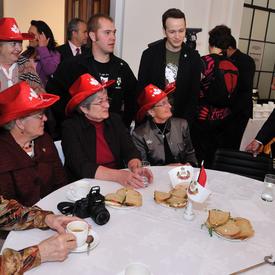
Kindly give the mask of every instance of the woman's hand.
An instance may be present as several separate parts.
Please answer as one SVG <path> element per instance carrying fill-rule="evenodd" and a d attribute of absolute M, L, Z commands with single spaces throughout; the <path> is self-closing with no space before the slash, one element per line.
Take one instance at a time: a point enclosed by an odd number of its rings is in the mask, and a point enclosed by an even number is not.
<path fill-rule="evenodd" d="M 56 230 L 59 233 L 65 233 L 65 229 L 67 224 L 72 221 L 77 220 L 81 220 L 81 219 L 75 216 L 68 216 L 60 215 L 48 214 L 45 219 L 45 223 L 52 229 Z"/>
<path fill-rule="evenodd" d="M 70 251 L 76 248 L 76 240 L 74 235 L 69 233 L 65 233 L 67 234 L 57 234 L 41 242 L 38 246 L 41 258 L 41 262 L 56 261 L 61 261 L 65 260 L 67 256 Z"/>
<path fill-rule="evenodd" d="M 39 33 L 37 37 L 39 47 L 46 46 L 48 46 L 49 40 L 49 38 L 45 38 L 47 37 L 45 35 L 43 31 L 40 35 Z"/>

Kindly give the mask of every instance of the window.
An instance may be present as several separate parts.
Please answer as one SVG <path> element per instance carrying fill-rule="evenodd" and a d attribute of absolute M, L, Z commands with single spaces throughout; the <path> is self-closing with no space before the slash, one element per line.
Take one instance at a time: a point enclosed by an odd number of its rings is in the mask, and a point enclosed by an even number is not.
<path fill-rule="evenodd" d="M 239 42 L 239 49 L 254 58 L 256 65 L 256 72 L 254 80 L 254 88 L 258 88 L 260 99 L 275 99 L 275 93 L 271 91 L 272 76 L 275 70 L 275 34 L 273 26 L 275 25 L 275 0 L 246 0 L 244 4 L 243 14 Z"/>

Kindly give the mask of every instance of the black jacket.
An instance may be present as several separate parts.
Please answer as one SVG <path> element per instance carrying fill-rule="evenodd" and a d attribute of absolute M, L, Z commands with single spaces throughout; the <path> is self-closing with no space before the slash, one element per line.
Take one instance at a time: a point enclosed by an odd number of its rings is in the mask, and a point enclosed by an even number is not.
<path fill-rule="evenodd" d="M 270 115 L 267 120 L 262 127 L 258 133 L 255 139 L 261 142 L 265 145 L 270 141 L 271 141 L 271 139 L 275 137 L 275 108 L 272 113 Z"/>
<path fill-rule="evenodd" d="M 174 116 L 184 118 L 188 120 L 188 122 L 192 122 L 195 116 L 200 87 L 201 62 L 198 52 L 183 44 L 181 51 L 176 82 L 176 89 L 174 93 L 175 98 L 174 105 Z M 143 52 L 140 63 L 138 75 L 138 91 L 142 91 L 145 86 L 151 83 L 157 86 L 161 89 L 165 89 L 165 77 L 166 55 L 166 49 L 165 45 L 166 39 L 164 39 L 159 42 L 150 44 L 152 45 Z"/>
<path fill-rule="evenodd" d="M 65 60 L 66 59 L 74 57 L 73 53 L 70 46 L 68 42 L 64 44 L 57 47 L 56 49 L 61 55 L 61 61 Z M 85 46 L 81 46 L 81 54 L 85 55 L 89 53 L 90 50 Z"/>
<path fill-rule="evenodd" d="M 49 79 L 46 89 L 48 92 L 56 94 L 62 98 L 53 106 L 53 112 L 59 126 L 65 119 L 65 107 L 70 98 L 70 95 L 68 91 L 70 87 L 77 78 L 84 73 L 88 73 L 95 77 L 101 83 L 99 72 L 95 61 L 92 55 L 88 54 L 89 55 L 80 55 L 64 61 L 60 65 L 51 79 Z M 129 126 L 135 114 L 137 108 L 136 105 L 136 85 L 137 81 L 132 71 L 127 63 L 114 55 L 111 55 L 110 62 L 110 66 L 109 79 L 115 79 L 116 83 L 108 88 L 108 95 L 112 100 L 110 108 L 110 112 L 114 112 L 120 114 L 126 126 Z"/>
<path fill-rule="evenodd" d="M 99 165 L 96 162 L 96 134 L 95 127 L 82 115 L 75 113 L 72 117 L 64 121 L 62 129 L 62 146 L 65 158 L 65 168 L 67 169 L 70 180 L 77 180 L 83 178 L 94 178 L 97 169 Z M 109 118 L 104 121 L 104 135 L 107 142 L 118 166 L 117 168 L 125 168 L 131 159 L 136 158 L 140 159 L 140 155 L 133 142 L 126 128 L 117 114 L 111 114 Z"/>
<path fill-rule="evenodd" d="M 238 49 L 231 55 L 230 59 L 234 62 L 239 71 L 238 86 L 237 94 L 232 104 L 232 110 L 233 114 L 240 114 L 246 118 L 252 117 L 253 109 L 252 93 L 253 85 L 253 80 L 255 72 L 255 63 L 253 59 L 248 55 L 243 53 Z"/>

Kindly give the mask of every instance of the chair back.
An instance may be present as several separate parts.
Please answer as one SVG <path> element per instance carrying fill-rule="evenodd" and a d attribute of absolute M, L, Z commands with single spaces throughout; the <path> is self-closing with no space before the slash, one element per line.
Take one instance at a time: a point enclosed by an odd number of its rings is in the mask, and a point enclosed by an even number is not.
<path fill-rule="evenodd" d="M 244 176 L 262 181 L 264 180 L 265 174 L 271 173 L 271 174 L 275 172 L 273 168 L 273 159 L 266 156 L 260 155 L 254 157 L 251 153 L 234 150 L 222 149 L 218 149 L 215 154 L 214 160 L 211 168 L 215 170 L 224 171 Z"/>
<path fill-rule="evenodd" d="M 58 152 L 59 157 L 63 165 L 64 165 L 65 160 L 64 155 L 61 144 L 61 140 L 58 140 L 54 142 L 55 145 Z"/>

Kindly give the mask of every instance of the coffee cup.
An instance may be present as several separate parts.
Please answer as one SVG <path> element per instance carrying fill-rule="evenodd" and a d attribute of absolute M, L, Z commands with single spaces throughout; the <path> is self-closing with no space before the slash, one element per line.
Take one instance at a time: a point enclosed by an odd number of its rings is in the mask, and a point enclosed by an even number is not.
<path fill-rule="evenodd" d="M 68 223 L 66 227 L 67 232 L 72 234 L 76 237 L 77 247 L 80 247 L 84 245 L 87 239 L 89 228 L 88 224 L 84 221 L 73 221 L 69 223 Z"/>
<path fill-rule="evenodd" d="M 68 196 L 73 200 L 78 200 L 82 198 L 86 197 L 89 192 L 89 191 L 91 188 L 91 186 L 85 182 L 75 182 L 69 187 L 68 192 Z"/>

